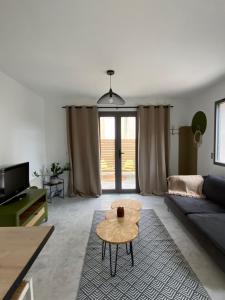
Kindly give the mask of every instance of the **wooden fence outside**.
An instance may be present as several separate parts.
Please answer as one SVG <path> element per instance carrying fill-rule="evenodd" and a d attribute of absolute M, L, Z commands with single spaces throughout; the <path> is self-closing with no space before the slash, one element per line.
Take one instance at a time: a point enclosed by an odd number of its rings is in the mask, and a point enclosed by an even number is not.
<path fill-rule="evenodd" d="M 104 172 L 115 172 L 115 141 L 111 139 L 102 139 L 101 142 L 101 171 Z M 122 147 L 121 151 L 125 154 L 122 155 L 122 171 L 125 172 L 131 172 L 135 171 L 135 146 L 136 141 L 133 139 L 123 139 L 122 143 Z"/>

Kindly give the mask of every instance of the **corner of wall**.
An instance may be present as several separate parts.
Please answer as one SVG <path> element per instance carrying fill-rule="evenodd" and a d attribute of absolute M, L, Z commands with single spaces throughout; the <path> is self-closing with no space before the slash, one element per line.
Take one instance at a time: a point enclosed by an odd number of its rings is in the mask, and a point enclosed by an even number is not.
<path fill-rule="evenodd" d="M 31 181 L 33 178 L 32 174 L 35 169 L 41 168 L 46 159 L 46 149 L 44 135 L 45 137 L 44 118 L 44 100 L 28 88 L 19 83 L 15 80 L 1 72 L 0 73 L 0 103 L 1 107 L 0 114 L 1 140 L 2 142 L 0 150 L 0 164 L 13 164 L 28 161 L 30 162 L 30 177 Z"/>

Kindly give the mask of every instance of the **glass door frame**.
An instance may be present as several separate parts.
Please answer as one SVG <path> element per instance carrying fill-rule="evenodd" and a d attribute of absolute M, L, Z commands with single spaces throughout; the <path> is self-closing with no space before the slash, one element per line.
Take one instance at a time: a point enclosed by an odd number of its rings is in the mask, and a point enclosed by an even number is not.
<path fill-rule="evenodd" d="M 100 113 L 99 111 L 99 125 L 100 123 L 100 117 L 115 117 L 115 189 L 103 189 L 102 192 L 105 193 L 135 193 L 139 192 L 138 179 L 138 151 L 137 153 L 138 147 L 138 141 L 137 137 L 138 131 L 137 112 L 135 111 L 118 111 L 120 112 L 114 111 L 110 111 L 105 112 L 101 111 Z M 122 170 L 121 165 L 122 167 L 121 150 L 122 145 L 121 142 L 121 117 L 128 117 L 130 116 L 135 117 L 136 122 L 135 145 L 135 178 L 136 188 L 134 189 L 122 189 Z M 100 133 L 100 129 L 99 127 L 99 131 Z"/>

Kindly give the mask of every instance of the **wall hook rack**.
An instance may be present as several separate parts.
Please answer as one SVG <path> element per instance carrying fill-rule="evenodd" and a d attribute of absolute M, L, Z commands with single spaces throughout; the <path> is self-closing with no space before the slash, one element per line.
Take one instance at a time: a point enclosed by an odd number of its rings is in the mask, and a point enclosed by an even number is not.
<path fill-rule="evenodd" d="M 179 128 L 175 128 L 173 127 L 168 130 L 170 131 L 172 135 L 179 135 Z"/>

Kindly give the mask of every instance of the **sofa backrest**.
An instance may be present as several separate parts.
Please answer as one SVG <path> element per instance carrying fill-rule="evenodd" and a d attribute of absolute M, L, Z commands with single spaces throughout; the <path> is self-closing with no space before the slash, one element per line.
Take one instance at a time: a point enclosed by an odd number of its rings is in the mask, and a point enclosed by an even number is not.
<path fill-rule="evenodd" d="M 203 186 L 203 193 L 206 197 L 207 199 L 222 205 L 225 207 L 225 178 L 217 176 L 209 175 L 205 178 Z"/>

